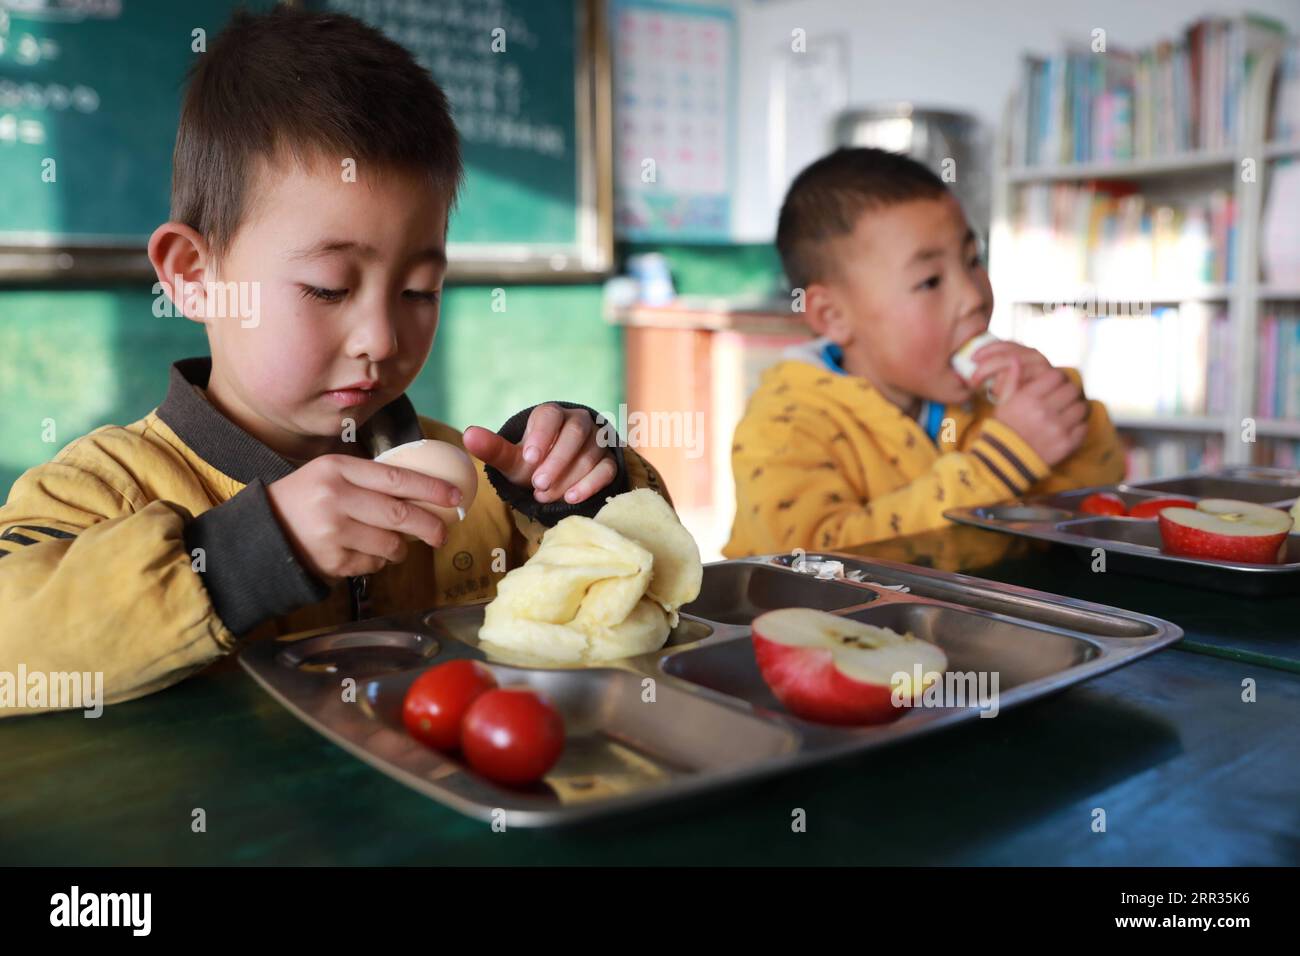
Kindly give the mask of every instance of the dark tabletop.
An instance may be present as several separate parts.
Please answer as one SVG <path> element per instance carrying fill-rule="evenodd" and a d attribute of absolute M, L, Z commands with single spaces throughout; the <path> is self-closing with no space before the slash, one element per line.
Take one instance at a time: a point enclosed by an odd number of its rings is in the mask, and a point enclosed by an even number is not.
<path fill-rule="evenodd" d="M 662 809 L 554 831 L 493 831 L 400 785 L 322 738 L 287 712 L 235 665 L 226 663 L 150 697 L 110 707 L 95 721 L 73 712 L 0 720 L 0 864 L 753 864 L 774 863 L 1227 865 L 1300 863 L 1300 641 L 1300 598 L 1247 599 L 1134 579 L 1094 575 L 1076 558 L 973 529 L 955 528 L 856 551 L 936 566 L 1127 608 L 1172 620 L 1188 632 L 1185 642 L 1054 696 L 883 750 Z M 794 809 L 806 811 L 806 833 L 791 832 Z M 196 807 L 206 814 L 206 833 L 190 828 Z M 1255 681 L 1255 703 L 1242 701 L 1244 679 Z M 1106 832 L 1092 830 L 1097 809 L 1105 810 Z"/>

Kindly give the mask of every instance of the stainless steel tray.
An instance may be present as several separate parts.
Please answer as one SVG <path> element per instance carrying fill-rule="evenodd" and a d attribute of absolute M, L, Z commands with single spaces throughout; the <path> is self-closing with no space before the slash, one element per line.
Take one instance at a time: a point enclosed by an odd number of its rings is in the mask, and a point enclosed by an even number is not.
<path fill-rule="evenodd" d="M 1228 592 L 1254 596 L 1300 593 L 1300 533 L 1294 531 L 1288 538 L 1282 563 L 1270 565 L 1175 556 L 1163 553 L 1156 520 L 1092 516 L 1079 511 L 1079 505 L 1090 493 L 1109 492 L 1118 495 L 1128 506 L 1154 497 L 1227 498 L 1290 509 L 1300 492 L 1300 472 L 1253 466 L 1236 466 L 1213 471 L 1094 487 L 995 505 L 946 510 L 945 516 L 955 522 L 1068 546 L 1090 563 L 1097 548 L 1105 550 L 1106 572 L 1130 573 Z"/>
<path fill-rule="evenodd" d="M 552 826 L 667 802 L 898 742 L 979 716 L 979 706 L 912 709 L 890 725 L 845 729 L 806 722 L 784 711 L 761 679 L 752 650 L 749 624 L 760 612 L 784 606 L 812 607 L 905 631 L 943 647 L 953 671 L 998 673 L 1000 710 L 1045 695 L 1131 662 L 1181 638 L 1180 628 L 1156 618 L 994 582 L 891 562 L 828 553 L 866 580 L 822 580 L 791 568 L 791 555 L 706 564 L 701 597 L 687 608 L 665 647 L 655 653 L 595 667 L 519 667 L 488 661 L 502 685 L 525 684 L 547 694 L 563 715 L 568 736 L 563 756 L 544 781 L 525 790 L 498 786 L 479 776 L 453 757 L 433 751 L 407 735 L 399 717 L 404 694 L 417 675 L 434 663 L 457 658 L 485 659 L 475 637 L 483 617 L 483 603 L 382 619 L 250 645 L 239 661 L 266 690 L 312 728 L 386 774 L 452 808 L 482 820 L 502 819 L 506 826 Z M 341 681 L 355 679 L 355 702 L 345 702 Z M 643 699 L 648 677 L 654 681 L 654 702 Z"/>

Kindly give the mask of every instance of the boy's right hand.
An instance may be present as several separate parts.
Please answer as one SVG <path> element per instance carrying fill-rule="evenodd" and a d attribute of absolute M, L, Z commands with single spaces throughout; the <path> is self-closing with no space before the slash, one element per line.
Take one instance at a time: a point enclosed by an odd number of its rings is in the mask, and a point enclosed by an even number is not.
<path fill-rule="evenodd" d="M 1039 456 L 1049 467 L 1053 467 L 1073 453 L 1082 443 L 1087 431 L 1088 404 L 1081 391 L 1061 369 L 1050 367 L 1024 382 L 1020 382 L 1020 368 L 1015 368 L 1009 377 L 1010 389 L 1000 396 L 993 417 L 1014 430 Z"/>
<path fill-rule="evenodd" d="M 404 561 L 408 549 L 402 533 L 416 536 L 435 548 L 445 543 L 447 531 L 440 518 L 414 503 L 417 499 L 453 509 L 460 501 L 460 491 L 453 484 L 412 470 L 345 455 L 333 454 L 317 457 L 287 476 L 267 485 L 267 496 L 288 540 L 306 568 L 331 585 L 346 577 L 375 573 L 388 564 Z"/>

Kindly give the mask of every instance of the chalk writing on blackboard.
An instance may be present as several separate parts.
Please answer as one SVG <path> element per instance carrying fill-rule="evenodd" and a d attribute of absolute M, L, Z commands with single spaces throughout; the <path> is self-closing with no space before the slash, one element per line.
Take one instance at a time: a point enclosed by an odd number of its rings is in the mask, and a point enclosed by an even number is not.
<path fill-rule="evenodd" d="M 414 0 L 328 0 L 328 9 L 349 13 L 378 26 L 389 37 L 405 46 L 439 83 L 453 105 L 455 120 L 463 140 L 559 158 L 571 149 L 564 125 L 539 118 L 548 104 L 530 102 L 522 74 L 511 54 L 512 49 L 535 51 L 540 43 L 526 16 L 503 0 L 484 0 L 430 4 Z M 545 16 L 549 4 L 538 3 L 537 14 Z"/>

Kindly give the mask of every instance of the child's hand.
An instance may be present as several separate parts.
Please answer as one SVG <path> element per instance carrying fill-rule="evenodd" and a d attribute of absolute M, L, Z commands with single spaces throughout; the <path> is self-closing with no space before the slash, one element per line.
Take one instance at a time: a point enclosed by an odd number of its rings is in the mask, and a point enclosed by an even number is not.
<path fill-rule="evenodd" d="M 595 425 L 589 412 L 583 409 L 565 409 L 553 403 L 544 403 L 530 413 L 524 436 L 518 444 L 511 443 L 495 433 L 473 425 L 464 432 L 464 446 L 471 454 L 500 471 L 514 485 L 534 488 L 534 499 L 540 503 L 550 503 L 562 497 L 570 504 L 582 502 L 609 484 L 617 475 L 617 464 L 609 449 L 600 445 Z"/>
<path fill-rule="evenodd" d="M 1043 460 L 1049 467 L 1053 467 L 1074 452 L 1082 442 L 1087 430 L 1088 405 L 1080 389 L 1062 370 L 1050 366 L 1027 380 L 1018 366 L 1018 359 L 1012 358 L 1008 380 L 1013 382 L 1009 392 L 999 393 L 999 402 L 993 417 L 1013 429 Z"/>
<path fill-rule="evenodd" d="M 306 568 L 332 585 L 344 577 L 375 573 L 389 563 L 399 563 L 406 559 L 407 545 L 401 533 L 412 534 L 435 548 L 445 543 L 447 531 L 439 517 L 412 502 L 421 500 L 452 509 L 460 502 L 460 491 L 452 483 L 412 470 L 345 455 L 322 455 L 267 486 L 268 499 L 289 541 Z"/>
<path fill-rule="evenodd" d="M 976 365 L 969 384 L 974 389 L 978 389 L 986 382 L 993 380 L 993 393 L 999 401 L 1018 385 L 1025 385 L 1053 367 L 1042 353 L 1018 343 L 1007 341 L 998 341 L 982 346 L 971 357 Z"/>

